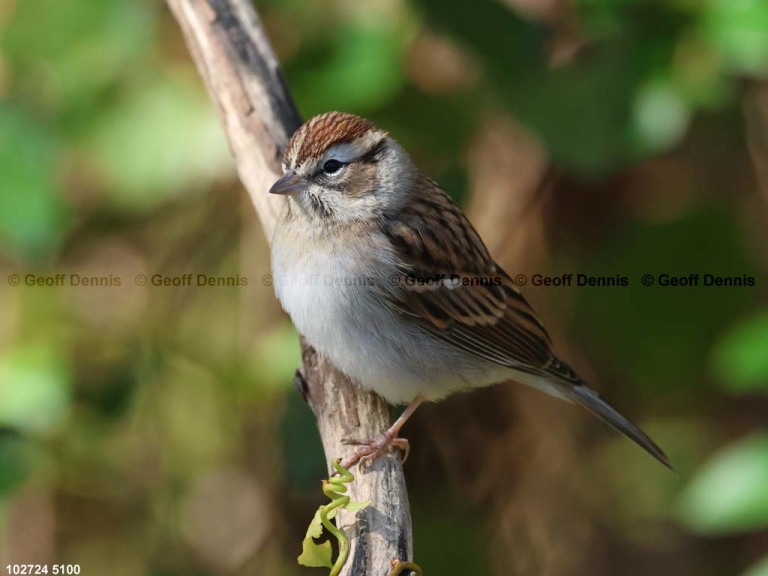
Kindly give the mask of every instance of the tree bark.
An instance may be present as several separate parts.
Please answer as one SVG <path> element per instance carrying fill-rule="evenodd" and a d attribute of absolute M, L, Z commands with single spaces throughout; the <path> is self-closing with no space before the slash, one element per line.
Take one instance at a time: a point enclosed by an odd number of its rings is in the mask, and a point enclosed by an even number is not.
<path fill-rule="evenodd" d="M 281 173 L 279 158 L 290 136 L 302 121 L 285 83 L 277 60 L 250 0 L 166 0 L 184 32 L 187 44 L 220 115 L 241 180 L 251 199 L 269 242 L 284 199 L 269 194 L 268 189 Z M 354 469 L 355 480 L 348 488 L 353 501 L 371 500 L 372 506 L 355 513 L 345 512 L 339 515 L 339 526 L 350 540 L 351 550 L 341 576 L 384 576 L 389 573 L 391 560 L 412 560 L 412 530 L 405 482 L 399 454 L 389 452 L 364 471 Z M 316 415 L 330 474 L 332 460 L 348 457 L 355 449 L 342 444 L 343 439 L 373 439 L 388 428 L 390 420 L 387 404 L 374 393 L 358 388 L 302 340 L 303 375 L 306 386 L 302 393 Z M 300 552 L 301 543 L 296 541 L 296 555 Z"/>

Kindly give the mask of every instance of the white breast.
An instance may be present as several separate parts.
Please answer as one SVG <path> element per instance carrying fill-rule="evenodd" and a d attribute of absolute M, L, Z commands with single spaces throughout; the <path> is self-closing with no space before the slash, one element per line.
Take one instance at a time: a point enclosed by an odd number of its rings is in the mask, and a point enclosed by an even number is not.
<path fill-rule="evenodd" d="M 365 387 L 374 390 L 392 403 L 407 403 L 419 393 L 435 400 L 461 388 L 488 384 L 501 378 L 487 374 L 487 364 L 471 362 L 468 366 L 466 355 L 407 323 L 387 306 L 384 298 L 387 290 L 391 290 L 388 272 L 394 270 L 388 246 L 383 239 L 365 238 L 366 242 L 377 242 L 377 250 L 361 250 L 359 242 L 342 242 L 333 239 L 297 238 L 297 232 L 277 229 L 273 243 L 272 262 L 275 289 L 279 300 L 297 328 L 316 349 L 344 372 Z M 376 254 L 376 262 L 369 258 L 369 254 Z"/>

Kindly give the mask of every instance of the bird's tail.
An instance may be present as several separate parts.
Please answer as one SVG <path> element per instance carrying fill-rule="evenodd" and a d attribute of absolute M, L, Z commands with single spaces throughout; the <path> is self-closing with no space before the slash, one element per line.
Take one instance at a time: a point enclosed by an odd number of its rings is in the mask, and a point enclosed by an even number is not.
<path fill-rule="evenodd" d="M 560 386 L 562 393 L 570 400 L 586 409 L 631 439 L 670 470 L 673 469 L 667 456 L 661 448 L 644 432 L 638 426 L 634 425 L 606 402 L 600 398 L 598 394 L 585 385 Z"/>

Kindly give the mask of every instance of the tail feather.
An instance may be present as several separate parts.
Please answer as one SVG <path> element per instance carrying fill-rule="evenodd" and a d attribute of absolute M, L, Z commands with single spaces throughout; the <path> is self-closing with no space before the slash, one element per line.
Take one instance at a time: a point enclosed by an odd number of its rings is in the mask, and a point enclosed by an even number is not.
<path fill-rule="evenodd" d="M 570 386 L 560 388 L 570 400 L 586 409 L 631 439 L 670 470 L 673 469 L 667 456 L 661 448 L 644 432 L 638 426 L 634 425 L 606 402 L 600 398 L 598 394 L 585 385 Z"/>

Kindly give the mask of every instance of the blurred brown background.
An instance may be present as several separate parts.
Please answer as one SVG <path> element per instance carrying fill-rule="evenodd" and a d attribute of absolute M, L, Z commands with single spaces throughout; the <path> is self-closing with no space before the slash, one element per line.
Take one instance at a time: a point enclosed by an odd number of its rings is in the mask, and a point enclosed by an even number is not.
<path fill-rule="evenodd" d="M 501 385 L 422 408 L 405 429 L 413 448 L 406 470 L 414 516 L 416 558 L 428 575 L 660 575 L 765 576 L 768 572 L 768 138 L 768 7 L 764 0 L 518 0 L 463 2 L 452 0 L 258 0 L 257 4 L 304 116 L 336 108 L 368 116 L 390 131 L 468 212 L 498 260 L 514 275 L 527 275 L 524 290 L 553 334 L 557 347 L 612 403 L 650 432 L 669 453 L 678 473 L 671 474 L 630 443 L 579 410 L 519 386 Z M 306 525 L 323 498 L 318 484 L 326 469 L 312 414 L 291 385 L 299 359 L 296 335 L 273 296 L 266 243 L 236 176 L 220 126 L 172 18 L 160 0 L 0 0 L 0 570 L 13 563 L 80 563 L 84 575 L 158 576 L 323 574 L 295 564 Z M 556 277 L 567 273 L 629 278 L 628 287 L 533 287 L 534 274 Z M 662 274 L 684 278 L 699 273 L 754 279 L 753 287 L 658 286 Z M 198 275 L 224 279 L 225 286 L 198 286 Z M 654 286 L 643 286 L 642 275 L 653 274 Z"/>

